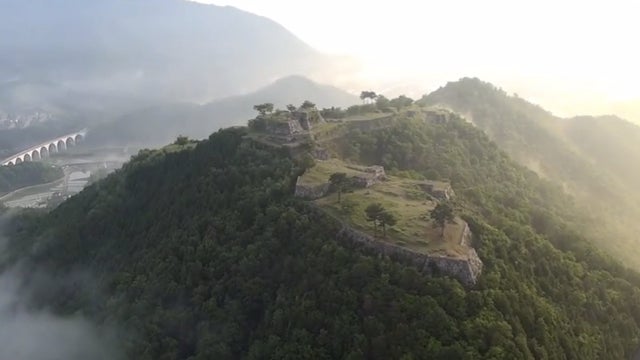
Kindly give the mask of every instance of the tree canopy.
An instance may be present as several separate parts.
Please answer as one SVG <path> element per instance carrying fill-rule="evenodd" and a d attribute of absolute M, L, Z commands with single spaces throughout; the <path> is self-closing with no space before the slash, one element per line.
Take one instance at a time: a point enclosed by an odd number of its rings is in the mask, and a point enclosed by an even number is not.
<path fill-rule="evenodd" d="M 384 96 L 382 95 L 378 95 L 376 99 L 376 107 L 380 110 L 384 110 L 390 106 L 391 106 L 390 100 Z"/>
<path fill-rule="evenodd" d="M 436 225 L 442 229 L 442 233 L 443 235 L 446 223 L 453 221 L 454 217 L 453 212 L 453 208 L 449 202 L 439 202 L 430 213 L 430 218 L 434 221 L 434 225 Z"/>
<path fill-rule="evenodd" d="M 316 105 L 312 102 L 308 100 L 306 100 L 302 103 L 301 108 L 304 110 L 308 110 L 315 109 Z"/>
<path fill-rule="evenodd" d="M 362 102 L 366 102 L 366 100 L 369 100 L 371 102 L 372 102 L 376 99 L 377 95 L 374 91 L 362 91 L 360 95 L 360 98 L 364 101 Z"/>
<path fill-rule="evenodd" d="M 381 226 L 383 230 L 383 236 L 386 237 L 386 230 L 387 226 L 393 226 L 397 223 L 395 216 L 388 211 L 382 204 L 378 203 L 371 203 L 365 210 L 366 220 L 372 222 L 374 226 L 374 234 L 378 235 L 377 234 L 377 227 Z"/>
<path fill-rule="evenodd" d="M 349 180 L 346 174 L 346 173 L 341 172 L 337 172 L 330 175 L 329 181 L 332 186 L 338 191 L 338 202 L 341 202 L 341 196 L 344 189 L 348 184 Z"/>
<path fill-rule="evenodd" d="M 390 100 L 389 105 L 398 109 L 398 110 L 405 107 L 409 106 L 413 103 L 413 99 L 410 98 L 404 95 L 401 95 L 398 97 Z"/>
<path fill-rule="evenodd" d="M 270 103 L 264 103 L 262 104 L 254 105 L 254 110 L 258 111 L 259 114 L 264 116 L 265 115 L 269 113 L 272 113 L 274 109 L 274 104 Z"/>
<path fill-rule="evenodd" d="M 434 171 L 451 181 L 474 236 L 473 244 L 485 265 L 476 287 L 466 289 L 456 280 L 439 274 L 425 275 L 416 267 L 339 240 L 342 222 L 293 197 L 293 185 L 303 166 L 288 151 L 251 140 L 246 129 L 224 129 L 191 147 L 181 147 L 177 151 L 143 150 L 118 171 L 96 182 L 49 213 L 28 211 L 14 219 L 7 230 L 8 240 L 4 258 L 23 264 L 28 282 L 36 283 L 42 272 L 74 279 L 40 288 L 24 306 L 51 308 L 56 314 L 71 316 L 82 312 L 98 324 L 118 324 L 121 344 L 131 359 L 300 359 L 423 359 L 629 359 L 640 337 L 640 277 L 591 246 L 578 226 L 586 221 L 562 191 L 512 161 L 480 131 L 454 115 L 445 123 L 426 122 L 423 117 L 408 117 L 365 133 L 352 127 L 344 138 L 331 139 L 336 153 L 358 163 L 383 165 L 394 175 L 414 174 L 416 179 Z M 385 207 L 378 203 L 370 214 L 376 227 Z"/>

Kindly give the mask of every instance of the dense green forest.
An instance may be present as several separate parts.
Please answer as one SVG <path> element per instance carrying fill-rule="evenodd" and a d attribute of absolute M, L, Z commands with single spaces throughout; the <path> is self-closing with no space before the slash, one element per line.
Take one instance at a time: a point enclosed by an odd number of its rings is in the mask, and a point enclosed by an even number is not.
<path fill-rule="evenodd" d="M 613 116 L 593 117 L 560 118 L 516 95 L 510 96 L 502 90 L 478 79 L 465 78 L 456 82 L 452 82 L 420 99 L 418 103 L 424 106 L 442 106 L 464 115 L 466 119 L 484 131 L 503 150 L 521 164 L 561 186 L 574 196 L 578 206 L 589 211 L 592 218 L 596 219 L 587 230 L 599 245 L 628 265 L 640 270 L 640 248 L 635 244 L 640 228 L 637 218 L 640 214 L 640 194 L 636 185 L 640 178 L 640 173 L 634 164 L 640 161 L 640 152 L 636 149 L 640 136 L 640 127 Z"/>
<path fill-rule="evenodd" d="M 444 276 L 424 276 L 414 268 L 336 241 L 339 224 L 309 208 L 304 201 L 291 197 L 295 179 L 305 168 L 285 151 L 249 141 L 243 128 L 221 130 L 195 146 L 174 144 L 163 149 L 142 151 L 119 171 L 95 183 L 48 214 L 28 211 L 14 219 L 9 229 L 9 253 L 36 277 L 39 270 L 60 277 L 79 271 L 91 274 L 90 278 L 41 289 L 33 294 L 34 307 L 45 304 L 61 314 L 84 314 L 102 324 L 117 324 L 127 353 L 131 359 L 333 359 L 623 359 L 630 355 L 640 340 L 640 277 L 589 245 L 579 229 L 582 222 L 591 220 L 578 214 L 570 196 L 513 161 L 480 131 L 456 116 L 441 124 L 409 116 L 398 119 L 389 127 L 364 133 L 355 130 L 327 145 L 346 158 L 365 163 L 381 164 L 398 176 L 450 179 L 458 195 L 457 206 L 474 231 L 474 244 L 486 267 L 476 287 L 465 289 L 457 280 Z"/>
<path fill-rule="evenodd" d="M 547 177 L 567 182 L 585 192 L 603 192 L 607 190 L 605 181 L 594 166 L 577 152 L 563 140 L 557 128 L 562 124 L 562 120 L 541 108 L 519 97 L 509 96 L 503 91 L 490 84 L 476 79 L 464 78 L 457 82 L 453 82 L 423 97 L 417 102 L 422 105 L 439 105 L 451 108 L 455 112 L 466 115 L 467 119 L 484 131 L 503 149 L 520 162 L 532 168 Z"/>
<path fill-rule="evenodd" d="M 0 195 L 8 193 L 17 189 L 29 186 L 51 182 L 63 178 L 63 173 L 62 169 L 50 165 L 37 162 L 27 162 L 13 166 L 6 166 L 0 167 Z"/>

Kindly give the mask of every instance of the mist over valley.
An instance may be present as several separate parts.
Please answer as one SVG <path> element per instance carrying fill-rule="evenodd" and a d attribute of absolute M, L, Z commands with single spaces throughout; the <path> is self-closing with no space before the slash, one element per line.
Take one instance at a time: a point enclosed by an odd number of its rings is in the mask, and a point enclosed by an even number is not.
<path fill-rule="evenodd" d="M 640 346 L 640 248 L 638 244 L 640 134 L 631 87 L 613 89 L 603 97 L 595 88 L 604 75 L 594 70 L 593 77 L 560 84 L 578 72 L 554 79 L 565 62 L 548 62 L 546 77 L 526 85 L 528 61 L 493 28 L 523 16 L 509 6 L 461 4 L 454 17 L 442 3 L 418 22 L 415 4 L 367 5 L 323 3 L 305 10 L 279 2 L 234 1 L 234 7 L 179 0 L 129 1 L 1 0 L 0 9 L 0 115 L 0 355 L 0 359 L 32 360 L 79 359 L 632 359 Z M 542 2 L 536 12 L 560 38 L 568 36 Z M 500 54 L 512 63 L 499 72 L 487 65 Z M 350 38 L 347 54 L 325 51 L 329 44 L 343 45 Z M 555 94 L 586 83 L 595 87 L 553 98 Z M 546 29 L 534 38 L 557 50 Z M 472 9 L 490 25 L 476 30 Z M 574 53 L 564 48 L 570 58 L 583 51 L 577 30 Z M 530 35 L 514 22 L 513 33 L 528 41 Z M 488 11 L 507 14 L 496 25 Z M 576 29 L 583 29 L 581 19 L 566 18 Z M 475 40 L 485 35 L 484 53 Z M 431 30 L 450 19 L 437 35 Z"/>

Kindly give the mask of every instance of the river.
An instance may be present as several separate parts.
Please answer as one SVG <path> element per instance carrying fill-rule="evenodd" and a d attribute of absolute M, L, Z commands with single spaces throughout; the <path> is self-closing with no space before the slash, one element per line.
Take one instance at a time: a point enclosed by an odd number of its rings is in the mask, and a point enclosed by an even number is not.
<path fill-rule="evenodd" d="M 56 194 L 67 197 L 74 195 L 81 191 L 86 185 L 91 175 L 91 171 L 65 171 L 65 177 L 55 182 L 46 184 L 33 186 L 21 189 L 11 193 L 1 198 L 0 199 L 6 207 L 37 208 L 46 207 L 48 199 Z"/>
<path fill-rule="evenodd" d="M 62 200 L 79 193 L 88 183 L 93 172 L 108 173 L 120 167 L 125 159 L 108 159 L 97 157 L 86 157 L 72 156 L 72 157 L 57 159 L 51 162 L 65 170 L 63 178 L 51 183 L 32 186 L 20 189 L 0 197 L 0 201 L 7 207 L 22 208 L 42 208 L 47 207 L 50 199 Z"/>

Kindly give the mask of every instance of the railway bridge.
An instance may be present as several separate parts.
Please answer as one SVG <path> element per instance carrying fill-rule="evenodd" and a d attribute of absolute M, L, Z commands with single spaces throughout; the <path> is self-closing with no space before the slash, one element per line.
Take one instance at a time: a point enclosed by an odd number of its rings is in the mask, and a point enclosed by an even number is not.
<path fill-rule="evenodd" d="M 68 148 L 76 145 L 76 143 L 81 141 L 86 136 L 87 130 L 85 129 L 79 131 L 58 137 L 29 148 L 11 156 L 1 161 L 0 165 L 4 166 L 20 164 L 20 163 L 30 161 L 36 161 L 48 157 L 50 154 L 64 151 Z"/>

